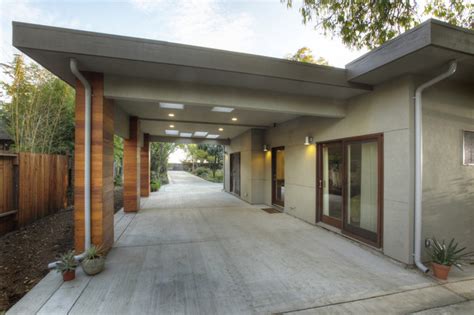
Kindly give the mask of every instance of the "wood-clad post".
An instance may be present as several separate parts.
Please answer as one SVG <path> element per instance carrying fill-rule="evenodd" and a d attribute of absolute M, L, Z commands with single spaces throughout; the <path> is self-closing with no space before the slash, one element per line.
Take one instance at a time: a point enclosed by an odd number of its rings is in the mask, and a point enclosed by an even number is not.
<path fill-rule="evenodd" d="M 107 250 L 113 245 L 114 235 L 113 217 L 114 213 L 113 152 L 114 117 L 113 106 L 110 100 L 105 99 L 103 88 L 103 74 L 97 73 L 84 73 L 92 86 L 91 123 L 91 228 L 92 244 L 101 245 Z M 76 83 L 75 134 L 74 172 L 75 244 L 76 254 L 84 251 L 84 169 L 85 165 L 84 160 L 85 156 L 84 147 L 85 109 L 84 101 L 85 95 L 84 88 L 78 79 Z"/>
<path fill-rule="evenodd" d="M 124 140 L 123 166 L 124 174 L 124 192 L 123 190 L 124 208 L 124 212 L 137 212 L 140 208 L 140 143 L 139 138 L 140 134 L 140 130 L 139 122 L 137 117 L 130 117 L 129 139 Z"/>
<path fill-rule="evenodd" d="M 141 153 L 140 170 L 141 168 L 140 176 L 140 180 L 141 186 L 140 193 L 141 197 L 148 197 L 150 193 L 150 149 L 149 134 L 144 134 L 143 145 L 141 149 Z"/>

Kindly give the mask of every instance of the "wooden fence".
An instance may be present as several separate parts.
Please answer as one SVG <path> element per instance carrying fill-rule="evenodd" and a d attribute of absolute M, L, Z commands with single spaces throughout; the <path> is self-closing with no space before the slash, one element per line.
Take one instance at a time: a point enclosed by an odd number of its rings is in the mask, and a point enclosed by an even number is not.
<path fill-rule="evenodd" d="M 0 235 L 7 232 L 16 226 L 23 226 L 55 212 L 67 206 L 68 172 L 68 160 L 67 156 L 59 155 L 37 154 L 29 153 L 20 153 L 17 158 L 9 156 L 9 160 L 4 156 L 0 156 L 0 160 L 3 161 L 3 174 L 8 176 L 2 176 L 4 182 L 0 181 L 0 221 Z M 2 212 L 11 214 L 2 216 Z M 15 164 L 17 164 L 17 171 L 15 171 Z M 16 213 L 12 214 L 17 209 Z"/>

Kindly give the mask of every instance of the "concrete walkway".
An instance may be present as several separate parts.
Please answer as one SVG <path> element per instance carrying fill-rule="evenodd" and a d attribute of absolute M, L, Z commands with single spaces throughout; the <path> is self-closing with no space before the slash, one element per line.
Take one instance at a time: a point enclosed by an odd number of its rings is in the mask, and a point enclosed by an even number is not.
<path fill-rule="evenodd" d="M 79 269 L 77 279 L 63 284 L 60 274 L 50 273 L 38 285 L 10 310 L 8 314 L 218 314 L 291 313 L 295 314 L 338 313 L 405 313 L 433 311 L 437 314 L 473 311 L 474 277 L 455 274 L 453 283 L 440 283 L 411 269 L 406 269 L 377 253 L 338 235 L 284 214 L 269 214 L 222 191 L 222 185 L 210 183 L 183 172 L 170 172 L 171 183 L 144 201 L 142 210 L 137 215 L 120 212 L 115 217 L 116 242 L 107 259 L 106 271 L 94 277 L 85 276 Z"/>

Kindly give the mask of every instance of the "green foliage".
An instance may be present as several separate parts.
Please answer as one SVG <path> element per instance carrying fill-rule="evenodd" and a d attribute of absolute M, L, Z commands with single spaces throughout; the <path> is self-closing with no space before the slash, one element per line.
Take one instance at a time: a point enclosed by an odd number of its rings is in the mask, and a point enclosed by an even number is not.
<path fill-rule="evenodd" d="M 91 260 L 99 258 L 104 256 L 104 251 L 102 247 L 103 246 L 98 246 L 92 245 L 86 252 L 86 259 Z"/>
<path fill-rule="evenodd" d="M 150 185 L 152 193 L 153 192 L 158 191 L 160 189 L 161 185 L 161 180 L 159 179 L 152 179 Z"/>
<path fill-rule="evenodd" d="M 75 270 L 77 268 L 78 264 L 74 257 L 74 251 L 68 251 L 60 256 L 59 258 L 59 262 L 57 264 L 57 271 L 62 273 Z"/>
<path fill-rule="evenodd" d="M 197 176 L 202 177 L 207 177 L 208 174 L 210 174 L 211 170 L 205 167 L 197 167 L 192 173 Z"/>
<path fill-rule="evenodd" d="M 46 70 L 34 63 L 29 64 L 25 62 L 22 55 L 15 55 L 14 60 L 7 64 L 1 64 L 3 71 L 9 78 L 8 82 L 0 82 L 5 92 L 7 100 L 0 109 L 0 115 L 8 131 L 15 142 L 14 148 L 17 152 L 56 153 L 63 154 L 74 149 L 74 100 L 75 94 L 72 88 Z"/>
<path fill-rule="evenodd" d="M 287 59 L 295 61 L 310 63 L 321 65 L 325 65 L 328 66 L 329 64 L 327 60 L 322 57 L 316 58 L 313 54 L 310 48 L 306 47 L 303 47 L 299 49 L 298 50 L 295 54 L 287 56 Z"/>
<path fill-rule="evenodd" d="M 433 244 L 432 248 L 429 248 L 428 251 L 430 255 L 433 262 L 439 264 L 449 266 L 453 265 L 457 267 L 462 270 L 461 266 L 461 262 L 474 254 L 471 252 L 465 252 L 466 247 L 458 248 L 458 243 L 453 239 L 446 245 L 445 241 L 440 242 L 434 238 L 432 238 Z"/>
<path fill-rule="evenodd" d="M 366 47 L 371 49 L 382 44 L 394 37 L 420 23 L 421 19 L 425 19 L 432 16 L 456 25 L 472 29 L 474 25 L 474 5 L 471 1 L 453 0 L 426 0 L 424 7 L 420 7 L 418 2 L 414 0 L 342 0 L 338 1 L 328 0 L 303 0 L 299 9 L 304 24 L 315 21 L 315 29 L 321 29 L 325 35 L 339 36 L 347 46 L 359 48 Z M 280 0 L 290 8 L 293 6 L 293 0 Z"/>
<path fill-rule="evenodd" d="M 114 185 L 117 186 L 122 186 L 123 182 L 123 153 L 124 147 L 123 140 L 120 136 L 114 135 Z"/>
<path fill-rule="evenodd" d="M 150 161 L 151 175 L 151 184 L 155 181 L 159 181 L 159 186 L 163 185 L 168 183 L 167 171 L 169 155 L 177 149 L 179 145 L 172 143 L 152 142 L 150 145 L 151 163 Z"/>

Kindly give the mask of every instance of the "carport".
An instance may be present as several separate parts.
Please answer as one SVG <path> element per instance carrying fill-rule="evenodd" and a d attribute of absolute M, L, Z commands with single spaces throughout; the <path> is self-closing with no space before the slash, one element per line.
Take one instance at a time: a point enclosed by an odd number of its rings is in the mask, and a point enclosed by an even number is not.
<path fill-rule="evenodd" d="M 131 212 L 140 211 L 140 198 L 149 196 L 149 141 L 202 142 L 228 144 L 231 139 L 250 129 L 266 129 L 300 116 L 340 118 L 345 116 L 345 99 L 370 91 L 369 85 L 347 83 L 345 69 L 305 64 L 272 58 L 164 42 L 13 22 L 13 45 L 76 89 L 75 185 L 75 248 L 79 253 L 84 247 L 85 221 L 84 206 L 90 201 L 92 243 L 111 246 L 113 242 L 113 180 L 112 175 L 113 133 L 125 138 L 124 153 L 124 211 Z M 91 122 L 90 137 L 91 141 L 90 198 L 84 195 L 87 178 L 85 178 L 85 129 L 87 121 Z M 85 114 L 86 95 L 84 87 L 78 78 L 78 72 L 90 85 L 92 90 L 90 118 Z M 76 75 L 71 67 L 77 68 Z"/>

